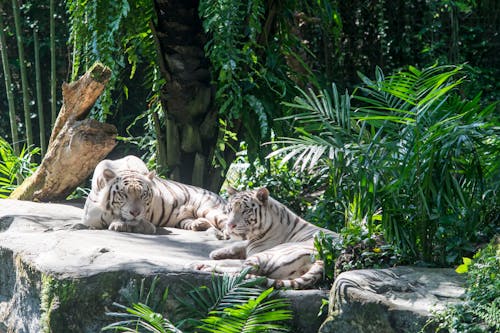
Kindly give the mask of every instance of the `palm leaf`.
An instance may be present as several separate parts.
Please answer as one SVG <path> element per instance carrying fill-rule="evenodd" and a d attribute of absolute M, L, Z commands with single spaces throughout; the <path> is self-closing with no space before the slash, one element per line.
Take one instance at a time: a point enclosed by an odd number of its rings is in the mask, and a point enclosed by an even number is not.
<path fill-rule="evenodd" d="M 243 332 L 248 333 L 268 331 L 287 332 L 288 328 L 281 323 L 292 318 L 292 313 L 289 309 L 289 302 L 284 299 L 268 299 L 272 296 L 273 287 L 261 293 L 258 297 L 248 300 L 245 304 L 240 304 L 221 310 L 217 310 L 211 311 L 208 317 L 201 320 L 202 324 L 198 328 L 206 332 Z"/>
<path fill-rule="evenodd" d="M 182 331 L 176 328 L 168 319 L 164 318 L 161 314 L 154 311 L 148 306 L 146 304 L 138 303 L 134 303 L 130 308 L 117 303 L 112 303 L 116 306 L 126 312 L 111 312 L 106 314 L 108 315 L 124 319 L 114 323 L 113 323 L 103 328 L 102 331 L 109 330 L 131 332 L 142 332 L 165 333 L 182 333 Z"/>
<path fill-rule="evenodd" d="M 180 305 L 177 310 L 177 314 L 185 319 L 181 320 L 178 324 L 179 328 L 185 324 L 192 325 L 198 325 L 198 319 L 206 317 L 210 311 L 218 310 L 247 302 L 250 299 L 257 297 L 261 294 L 262 290 L 259 286 L 263 283 L 263 278 L 245 279 L 248 272 L 247 268 L 237 275 L 231 275 L 225 274 L 221 276 L 216 274 L 212 276 L 211 288 L 205 286 L 197 287 L 191 287 L 185 299 L 181 298 L 177 298 Z"/>

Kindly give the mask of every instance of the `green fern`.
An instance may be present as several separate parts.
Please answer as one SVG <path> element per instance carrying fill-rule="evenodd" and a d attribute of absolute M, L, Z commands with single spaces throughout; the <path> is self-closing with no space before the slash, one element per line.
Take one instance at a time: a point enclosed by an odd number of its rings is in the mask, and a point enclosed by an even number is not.
<path fill-rule="evenodd" d="M 206 286 L 197 287 L 193 288 L 189 291 L 184 299 L 178 298 L 180 305 L 178 309 L 178 314 L 182 314 L 187 319 L 186 323 L 195 326 L 200 323 L 195 318 L 204 318 L 212 311 L 243 304 L 250 299 L 258 297 L 263 292 L 260 286 L 263 282 L 263 278 L 245 279 L 249 269 L 247 269 L 236 275 L 215 275 L 212 277 L 211 288 Z M 179 326 L 184 325 L 184 321 L 180 321 Z"/>
<path fill-rule="evenodd" d="M 496 299 L 490 304 L 481 304 L 476 308 L 472 310 L 472 313 L 482 320 L 488 328 L 496 330 L 497 332 L 500 331 L 500 300 Z"/>
<path fill-rule="evenodd" d="M 115 312 L 107 313 L 107 315 L 120 318 L 121 320 L 102 328 L 103 331 L 110 330 L 122 332 L 142 332 L 165 333 L 182 333 L 182 331 L 178 329 L 167 319 L 161 314 L 154 311 L 147 305 L 140 303 L 134 303 L 130 308 L 117 303 L 112 303 L 124 312 Z"/>
<path fill-rule="evenodd" d="M 96 119 L 103 120 L 112 112 L 111 108 L 116 104 L 116 100 L 111 100 L 111 92 L 123 92 L 127 98 L 127 87 L 123 85 L 121 78 L 128 62 L 131 66 L 129 77 L 133 78 L 139 64 L 145 64 L 145 86 L 152 90 L 152 95 L 158 94 L 164 80 L 159 73 L 155 43 L 150 24 L 155 18 L 153 2 L 149 0 L 138 0 L 102 1 L 70 0 L 66 3 L 70 24 L 70 34 L 68 43 L 72 48 L 72 80 L 85 71 L 95 62 L 99 61 L 111 69 L 112 75 L 101 98 L 96 105 L 93 114 Z"/>
<path fill-rule="evenodd" d="M 261 293 L 256 299 L 250 299 L 245 303 L 226 308 L 222 310 L 211 311 L 208 317 L 201 320 L 203 324 L 197 328 L 207 332 L 219 333 L 222 332 L 232 332 L 253 333 L 270 331 L 281 332 L 288 332 L 289 328 L 280 322 L 292 319 L 292 314 L 289 308 L 289 304 L 283 299 L 277 299 L 267 300 L 273 292 L 273 287 Z"/>
<path fill-rule="evenodd" d="M 36 148 L 29 150 L 25 147 L 20 151 L 19 156 L 15 154 L 14 149 L 6 140 L 0 137 L 0 198 L 7 198 L 22 180 L 28 177 L 33 173 L 37 166 L 33 161 L 35 155 L 39 154 L 40 149 Z"/>
<path fill-rule="evenodd" d="M 159 279 L 155 276 L 148 291 L 145 287 L 144 278 L 139 288 L 132 287 L 132 293 L 124 296 L 133 305 L 125 306 L 117 303 L 113 303 L 122 312 L 111 312 L 106 314 L 120 319 L 118 321 L 107 326 L 102 329 L 124 332 L 146 332 L 163 333 L 170 332 L 179 333 L 196 331 L 196 326 L 205 331 L 220 332 L 257 332 L 262 330 L 272 329 L 278 331 L 286 331 L 286 327 L 283 323 L 290 319 L 292 315 L 289 309 L 289 301 L 282 299 L 275 299 L 273 289 L 264 290 L 257 286 L 263 283 L 262 278 L 245 280 L 248 270 L 234 276 L 225 275 L 221 276 L 213 276 L 211 287 L 197 287 L 189 291 L 185 299 L 177 299 L 180 303 L 179 312 L 188 317 L 175 324 L 163 316 L 167 299 L 168 288 L 162 293 L 159 302 L 156 290 Z"/>

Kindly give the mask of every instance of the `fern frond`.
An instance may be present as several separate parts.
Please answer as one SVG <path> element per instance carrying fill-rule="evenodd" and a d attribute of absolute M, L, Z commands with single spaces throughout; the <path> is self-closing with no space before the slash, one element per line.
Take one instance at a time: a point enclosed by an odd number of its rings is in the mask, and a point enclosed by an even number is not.
<path fill-rule="evenodd" d="M 192 288 L 187 294 L 186 299 L 177 298 L 180 304 L 177 312 L 184 317 L 189 318 L 203 318 L 207 316 L 210 311 L 217 310 L 236 305 L 245 303 L 252 298 L 258 297 L 262 291 L 261 285 L 263 281 L 263 278 L 249 279 L 245 279 L 249 269 L 247 269 L 236 275 L 215 275 L 212 277 L 211 288 L 204 286 Z"/>
<path fill-rule="evenodd" d="M 289 302 L 284 299 L 269 299 L 273 292 L 273 287 L 261 293 L 258 297 L 249 300 L 243 304 L 239 304 L 220 310 L 211 311 L 209 316 L 201 321 L 203 323 L 198 328 L 206 332 L 238 332 L 253 333 L 266 331 L 287 332 L 288 328 L 280 322 L 291 319 L 292 313 L 289 307 Z"/>

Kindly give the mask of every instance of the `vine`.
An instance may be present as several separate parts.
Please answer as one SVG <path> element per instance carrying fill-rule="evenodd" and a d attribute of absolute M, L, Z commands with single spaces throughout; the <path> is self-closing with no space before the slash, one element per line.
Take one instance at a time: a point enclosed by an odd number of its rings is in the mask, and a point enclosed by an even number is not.
<path fill-rule="evenodd" d="M 105 120 L 108 115 L 112 113 L 112 108 L 117 104 L 113 97 L 112 92 L 121 92 L 126 100 L 128 96 L 128 87 L 122 83 L 121 76 L 129 70 L 129 78 L 133 78 L 139 65 L 144 64 L 146 73 L 144 83 L 147 89 L 151 90 L 153 95 L 157 94 L 164 82 L 159 73 L 156 60 L 157 56 L 154 38 L 151 29 L 151 22 L 155 20 L 153 1 L 149 0 L 122 0 L 111 2 L 105 1 L 67 0 L 67 10 L 69 15 L 70 29 L 69 43 L 73 50 L 72 67 L 72 72 L 71 76 L 73 80 L 97 60 L 112 69 L 112 76 L 102 97 L 93 113 L 96 119 Z"/>

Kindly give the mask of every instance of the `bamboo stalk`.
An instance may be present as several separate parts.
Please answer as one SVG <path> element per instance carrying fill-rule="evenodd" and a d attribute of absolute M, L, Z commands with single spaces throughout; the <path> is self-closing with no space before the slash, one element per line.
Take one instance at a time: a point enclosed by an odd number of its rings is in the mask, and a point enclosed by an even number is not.
<path fill-rule="evenodd" d="M 57 116 L 57 93 L 56 86 L 57 88 L 56 69 L 56 57 L 55 34 L 55 0 L 50 0 L 50 45 L 51 67 L 51 81 L 50 85 L 51 91 L 51 123 L 53 127 L 55 123 Z"/>
<path fill-rule="evenodd" d="M 45 122 L 43 110 L 42 87 L 40 68 L 39 42 L 37 28 L 37 26 L 33 31 L 35 62 L 36 88 L 36 99 L 38 114 L 39 121 L 40 143 L 42 157 L 45 155 L 47 147 L 45 131 Z"/>
<path fill-rule="evenodd" d="M 18 49 L 18 54 L 21 77 L 21 82 L 23 97 L 23 106 L 25 121 L 27 146 L 32 148 L 33 142 L 33 137 L 31 119 L 30 107 L 29 102 L 28 83 L 26 65 L 23 42 L 22 30 L 21 27 L 20 12 L 18 0 L 12 0 L 12 4 L 14 16 L 16 36 L 17 43 Z"/>
<path fill-rule="evenodd" d="M 8 104 L 11 131 L 12 141 L 12 146 L 17 157 L 20 153 L 19 142 L 17 127 L 16 114 L 14 101 L 14 97 L 12 89 L 11 73 L 9 67 L 7 49 L 6 36 L 5 38 L 4 28 L 3 15 L 1 15 L 3 12 L 2 4 L 0 3 L 0 45 L 3 69 L 4 73 L 5 86 Z"/>

